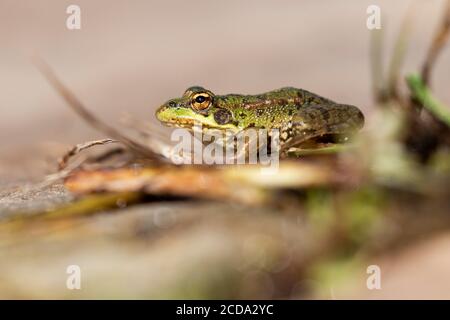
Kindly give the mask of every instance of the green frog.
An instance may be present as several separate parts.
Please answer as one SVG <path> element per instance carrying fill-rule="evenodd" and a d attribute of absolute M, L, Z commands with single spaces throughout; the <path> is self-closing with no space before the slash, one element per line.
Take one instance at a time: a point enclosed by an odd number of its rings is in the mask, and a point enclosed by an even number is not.
<path fill-rule="evenodd" d="M 195 86 L 187 89 L 182 97 L 169 100 L 155 111 L 157 119 L 167 126 L 181 127 L 191 129 L 197 124 L 201 124 L 203 130 L 230 130 L 235 133 L 251 128 L 268 130 L 279 129 L 279 145 L 281 151 L 302 146 L 305 142 L 318 141 L 326 137 L 336 137 L 345 138 L 361 129 L 364 124 L 364 115 L 357 107 L 350 105 L 337 103 L 306 90 L 288 87 L 261 94 L 253 95 L 230 94 L 224 95 L 216 95 L 211 91 L 199 86 Z"/>

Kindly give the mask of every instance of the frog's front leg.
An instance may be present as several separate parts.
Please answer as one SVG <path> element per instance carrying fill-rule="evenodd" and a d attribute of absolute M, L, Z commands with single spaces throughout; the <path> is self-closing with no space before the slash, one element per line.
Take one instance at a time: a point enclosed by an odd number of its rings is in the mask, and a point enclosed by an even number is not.
<path fill-rule="evenodd" d="M 248 162 L 249 163 L 256 163 L 261 152 L 265 151 L 266 155 L 270 149 L 267 142 L 270 137 L 262 135 L 256 130 L 242 130 L 240 131 L 227 133 L 220 131 L 216 131 L 216 135 L 212 142 L 209 138 L 204 143 L 205 146 L 213 143 L 216 149 L 219 148 L 223 151 L 224 158 L 224 162 L 229 163 L 235 163 L 239 164 Z M 211 132 L 209 132 L 210 136 Z"/>

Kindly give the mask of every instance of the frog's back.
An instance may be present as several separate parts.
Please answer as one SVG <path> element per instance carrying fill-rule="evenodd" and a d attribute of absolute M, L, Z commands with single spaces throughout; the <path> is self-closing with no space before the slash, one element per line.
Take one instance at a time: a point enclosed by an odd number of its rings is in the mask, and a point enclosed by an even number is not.
<path fill-rule="evenodd" d="M 286 99 L 288 103 L 286 104 L 293 103 L 299 105 L 299 106 L 311 104 L 322 104 L 335 103 L 333 101 L 318 95 L 306 90 L 292 87 L 284 87 L 277 90 L 271 91 L 264 94 L 268 99 L 272 98 L 276 100 L 277 99 L 281 100 Z"/>
<path fill-rule="evenodd" d="M 219 104 L 223 105 L 228 104 L 239 108 L 243 108 L 247 110 L 261 110 L 261 108 L 265 108 L 272 109 L 278 107 L 284 108 L 288 106 L 293 107 L 297 109 L 311 105 L 320 104 L 334 104 L 335 102 L 306 90 L 292 87 L 284 87 L 279 89 L 260 94 L 252 95 L 230 94 L 218 97 Z"/>

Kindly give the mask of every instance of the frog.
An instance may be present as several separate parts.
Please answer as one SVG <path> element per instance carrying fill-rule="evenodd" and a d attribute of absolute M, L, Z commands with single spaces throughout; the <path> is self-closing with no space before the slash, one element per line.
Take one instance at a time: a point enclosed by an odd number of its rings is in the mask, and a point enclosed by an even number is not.
<path fill-rule="evenodd" d="M 365 120 L 363 113 L 358 107 L 348 104 L 338 103 L 306 90 L 292 87 L 285 87 L 265 93 L 252 95 L 234 94 L 216 95 L 212 91 L 200 86 L 192 86 L 187 89 L 181 97 L 171 99 L 156 109 L 155 116 L 160 122 L 167 126 L 193 130 L 195 124 L 201 124 L 202 131 L 218 130 L 222 131 L 227 130 L 236 134 L 248 128 L 270 130 L 279 129 L 279 147 L 282 152 L 294 148 L 300 148 L 304 145 L 315 146 L 328 139 L 332 142 L 341 143 L 363 128 Z"/>

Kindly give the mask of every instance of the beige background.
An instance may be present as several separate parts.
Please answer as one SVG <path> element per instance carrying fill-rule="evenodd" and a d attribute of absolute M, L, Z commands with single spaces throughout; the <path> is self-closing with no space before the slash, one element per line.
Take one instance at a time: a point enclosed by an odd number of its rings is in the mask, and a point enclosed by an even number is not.
<path fill-rule="evenodd" d="M 380 4 L 387 51 L 391 48 L 400 23 L 411 1 L 318 0 L 276 1 L 119 1 L 33 1 L 1 0 L 0 5 L 0 97 L 1 115 L 0 119 L 1 159 L 10 157 L 23 149 L 45 143 L 68 144 L 103 136 L 92 130 L 68 109 L 64 103 L 32 65 L 30 58 L 35 52 L 45 58 L 63 79 L 95 113 L 110 121 L 116 121 L 125 111 L 142 119 L 152 120 L 154 109 L 169 98 L 180 95 L 186 87 L 196 84 L 202 85 L 217 93 L 258 93 L 284 86 L 294 86 L 308 89 L 335 100 L 361 106 L 367 113 L 372 103 L 369 63 L 369 32 L 366 27 L 366 9 L 369 4 Z M 418 0 L 421 14 L 417 15 L 405 70 L 414 71 L 420 65 L 443 4 L 440 0 Z M 448 48 L 441 57 L 434 75 L 435 89 L 442 100 L 450 102 L 450 92 L 446 86 L 450 79 L 450 56 Z M 77 3 L 81 8 L 82 30 L 71 31 L 66 28 L 66 6 Z"/>

